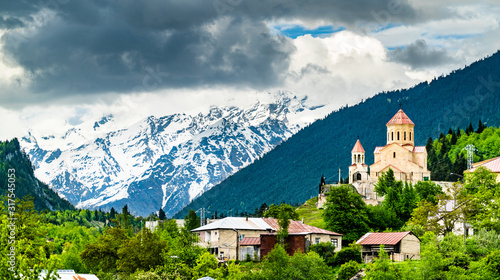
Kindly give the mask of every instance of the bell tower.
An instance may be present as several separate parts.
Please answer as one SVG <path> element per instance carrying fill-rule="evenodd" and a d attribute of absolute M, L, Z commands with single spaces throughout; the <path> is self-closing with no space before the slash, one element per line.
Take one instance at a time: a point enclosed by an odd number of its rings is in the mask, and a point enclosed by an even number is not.
<path fill-rule="evenodd" d="M 368 172 L 367 167 L 368 167 L 365 163 L 365 151 L 362 146 L 360 141 L 358 139 L 353 148 L 351 152 L 351 161 L 352 163 L 349 167 L 349 183 L 351 184 L 357 181 L 368 180 Z"/>
<path fill-rule="evenodd" d="M 414 129 L 415 125 L 404 112 L 401 108 L 391 119 L 386 125 L 387 127 L 387 145 L 392 143 L 396 143 L 402 145 L 409 145 L 414 146 Z"/>

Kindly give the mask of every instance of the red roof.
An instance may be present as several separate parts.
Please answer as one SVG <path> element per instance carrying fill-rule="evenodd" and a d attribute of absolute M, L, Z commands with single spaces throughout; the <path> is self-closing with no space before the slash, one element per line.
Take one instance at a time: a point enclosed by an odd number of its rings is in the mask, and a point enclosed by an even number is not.
<path fill-rule="evenodd" d="M 260 237 L 245 237 L 241 239 L 239 243 L 240 246 L 259 246 L 260 244 Z"/>
<path fill-rule="evenodd" d="M 312 233 L 323 234 L 334 235 L 341 236 L 342 234 L 337 233 L 319 228 L 305 224 L 301 223 L 303 222 L 295 221 L 291 220 L 289 225 L 288 232 L 291 234 L 308 234 Z M 275 231 L 279 230 L 279 227 L 277 219 L 271 218 L 262 218 L 265 222 L 271 226 Z"/>
<path fill-rule="evenodd" d="M 362 146 L 359 140 L 359 138 L 356 143 L 355 144 L 355 145 L 352 150 L 351 153 L 365 153 L 365 151 Z"/>
<path fill-rule="evenodd" d="M 379 233 L 370 233 L 372 232 L 367 233 L 360 238 L 356 243 L 358 244 L 365 245 L 378 245 L 382 244 L 387 245 L 395 245 L 401 241 L 405 236 L 411 233 L 410 231 L 405 231 L 407 232 L 401 232 Z"/>
<path fill-rule="evenodd" d="M 404 110 L 400 109 L 399 110 L 386 125 L 389 126 L 389 125 L 402 124 L 409 124 L 414 125 L 414 124 L 409 118 L 403 111 Z"/>
<path fill-rule="evenodd" d="M 470 172 L 474 172 L 478 167 L 482 166 L 492 171 L 492 172 L 499 173 L 500 171 L 500 157 L 496 157 L 498 158 L 495 158 L 487 160 L 473 164 L 473 168 L 472 168 L 466 171 Z"/>
<path fill-rule="evenodd" d="M 422 153 L 426 152 L 426 147 L 424 146 L 415 146 L 412 152 L 415 153 Z"/>

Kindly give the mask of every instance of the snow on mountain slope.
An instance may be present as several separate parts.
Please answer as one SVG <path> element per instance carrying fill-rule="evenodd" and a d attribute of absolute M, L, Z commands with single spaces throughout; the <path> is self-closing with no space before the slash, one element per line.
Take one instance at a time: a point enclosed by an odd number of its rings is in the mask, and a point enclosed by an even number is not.
<path fill-rule="evenodd" d="M 212 106 L 208 113 L 195 115 L 175 114 L 158 118 L 151 116 L 125 128 L 116 128 L 113 116 L 106 116 L 94 123 L 86 123 L 76 126 L 60 136 L 36 136 L 31 133 L 22 139 L 21 144 L 29 155 L 35 167 L 37 177 L 48 184 L 62 196 L 78 207 L 91 209 L 100 208 L 109 210 L 112 206 L 118 209 L 127 203 L 132 213 L 146 216 L 162 207 L 168 216 L 172 216 L 194 198 L 269 151 L 315 119 L 325 116 L 330 111 L 325 107 L 312 107 L 307 105 L 307 99 L 299 99 L 289 92 L 282 91 L 274 94 L 267 94 L 264 99 L 251 106 L 244 108 L 231 106 L 221 107 Z"/>

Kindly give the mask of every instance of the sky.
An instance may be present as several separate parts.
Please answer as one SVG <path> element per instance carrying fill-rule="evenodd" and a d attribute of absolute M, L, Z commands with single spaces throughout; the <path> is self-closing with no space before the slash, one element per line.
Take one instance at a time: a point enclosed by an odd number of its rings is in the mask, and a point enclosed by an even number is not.
<path fill-rule="evenodd" d="M 0 140 L 21 137 L 28 132 L 45 135 L 61 133 L 75 125 L 96 120 L 111 113 L 125 124 L 132 123 L 151 115 L 162 116 L 174 113 L 195 113 L 205 110 L 211 105 L 246 105 L 266 92 L 282 90 L 292 91 L 298 96 L 308 96 L 312 104 L 327 104 L 334 109 L 346 104 L 352 105 L 379 92 L 408 87 L 463 67 L 500 49 L 500 3 L 496 0 L 442 0 L 146 0 L 7 0 L 0 3 Z"/>

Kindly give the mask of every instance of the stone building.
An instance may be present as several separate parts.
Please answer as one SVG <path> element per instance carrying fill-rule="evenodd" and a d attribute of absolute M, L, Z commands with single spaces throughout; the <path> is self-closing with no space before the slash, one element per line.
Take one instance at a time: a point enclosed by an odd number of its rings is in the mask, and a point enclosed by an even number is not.
<path fill-rule="evenodd" d="M 374 151 L 374 162 L 370 167 L 370 177 L 372 182 L 376 183 L 380 175 L 390 169 L 394 170 L 395 179 L 415 183 L 419 181 L 425 181 L 430 180 L 430 172 L 427 168 L 427 152 L 424 146 L 414 146 L 414 140 L 415 136 L 414 129 L 415 125 L 405 113 L 400 109 L 387 124 L 387 141 L 385 146 L 376 147 Z"/>

